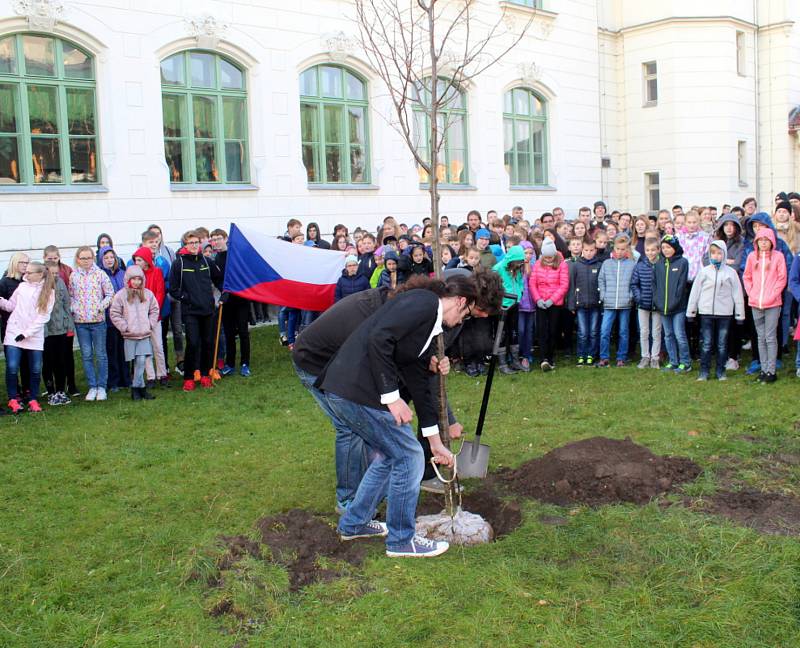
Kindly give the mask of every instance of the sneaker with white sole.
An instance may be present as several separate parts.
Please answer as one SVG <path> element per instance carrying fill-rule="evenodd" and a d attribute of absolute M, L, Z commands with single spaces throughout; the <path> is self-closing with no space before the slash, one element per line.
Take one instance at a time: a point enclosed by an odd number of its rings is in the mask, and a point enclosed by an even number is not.
<path fill-rule="evenodd" d="M 449 543 L 445 541 L 433 541 L 418 535 L 415 535 L 411 542 L 404 546 L 398 548 L 392 549 L 387 548 L 386 553 L 387 557 L 406 557 L 419 558 L 434 557 L 445 553 L 449 548 Z"/>
<path fill-rule="evenodd" d="M 446 484 L 436 477 L 430 479 L 424 480 L 419 484 L 422 491 L 438 494 L 444 494 L 446 489 Z M 461 485 L 457 485 L 456 492 L 462 492 L 463 488 Z"/>
<path fill-rule="evenodd" d="M 651 359 L 648 357 L 642 357 L 640 361 L 637 366 L 637 368 L 642 369 L 648 368 L 650 365 Z"/>
<path fill-rule="evenodd" d="M 732 358 L 729 358 L 726 363 L 725 366 L 726 371 L 736 371 L 739 369 L 739 365 L 738 361 Z"/>
<path fill-rule="evenodd" d="M 388 535 L 388 528 L 385 523 L 374 520 L 371 521 L 361 527 L 361 528 L 358 532 L 350 534 L 340 534 L 341 540 L 345 541 L 363 538 L 380 537 L 384 537 Z"/>
<path fill-rule="evenodd" d="M 88 401 L 96 401 L 98 392 L 97 388 L 90 388 L 86 395 L 85 400 Z"/>
<path fill-rule="evenodd" d="M 106 401 L 107 399 L 107 393 L 105 388 L 99 387 L 97 390 L 96 400 L 99 401 Z"/>

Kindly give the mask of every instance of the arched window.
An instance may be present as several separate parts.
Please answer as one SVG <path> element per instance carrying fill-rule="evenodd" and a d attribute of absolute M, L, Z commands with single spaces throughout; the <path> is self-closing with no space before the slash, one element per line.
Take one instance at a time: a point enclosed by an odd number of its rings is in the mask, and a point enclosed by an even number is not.
<path fill-rule="evenodd" d="M 442 97 L 437 119 L 439 132 L 444 134 L 444 139 L 438 155 L 437 174 L 438 181 L 445 184 L 468 184 L 468 172 L 467 106 L 465 94 L 459 89 L 451 86 L 448 79 L 439 78 L 437 82 L 437 97 Z M 425 87 L 415 93 L 414 116 L 414 134 L 417 151 L 423 159 L 430 160 L 430 116 L 426 110 L 431 104 L 431 92 L 427 84 L 431 82 L 427 78 Z M 420 184 L 428 183 L 428 177 L 423 168 L 418 169 Z"/>
<path fill-rule="evenodd" d="M 528 88 L 516 88 L 506 93 L 504 99 L 504 162 L 512 186 L 538 186 L 547 184 L 547 121 L 546 102 L 537 94 Z"/>
<path fill-rule="evenodd" d="M 302 159 L 307 172 L 308 182 L 312 184 L 360 184 L 369 182 L 368 107 L 367 87 L 365 81 L 349 69 L 339 66 L 324 64 L 307 69 L 300 76 L 300 94 Z"/>
<path fill-rule="evenodd" d="M 170 182 L 174 184 L 239 184 L 249 182 L 247 118 L 247 99 L 244 70 L 225 57 L 206 51 L 192 50 L 178 53 L 161 62 L 162 103 L 165 156 L 170 175 Z"/>
<path fill-rule="evenodd" d="M 72 43 L 46 35 L 24 33 L 0 38 L 0 185 L 82 185 L 99 182 L 94 63 L 91 55 Z"/>

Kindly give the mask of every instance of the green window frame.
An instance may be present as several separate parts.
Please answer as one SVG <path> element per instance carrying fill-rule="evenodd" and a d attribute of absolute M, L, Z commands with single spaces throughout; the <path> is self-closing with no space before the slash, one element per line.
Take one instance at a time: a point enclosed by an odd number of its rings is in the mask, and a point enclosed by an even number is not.
<path fill-rule="evenodd" d="M 530 8 L 538 9 L 542 8 L 542 0 L 507 0 L 510 4 L 514 4 Z"/>
<path fill-rule="evenodd" d="M 548 132 L 547 101 L 532 89 L 519 87 L 505 92 L 503 117 L 504 125 L 504 164 L 510 179 L 511 186 L 529 187 L 546 186 L 548 182 Z"/>
<path fill-rule="evenodd" d="M 352 69 L 340 65 L 320 64 L 305 70 L 300 76 L 301 153 L 309 184 L 370 184 L 369 113 L 368 88 L 366 81 Z"/>
<path fill-rule="evenodd" d="M 101 182 L 99 158 L 94 57 L 76 44 L 46 34 L 23 32 L 0 38 L 0 187 L 40 187 L 97 185 Z"/>
<path fill-rule="evenodd" d="M 162 111 L 165 160 L 169 170 L 170 183 L 175 186 L 198 185 L 244 185 L 250 182 L 246 73 L 242 67 L 228 58 L 211 51 L 194 49 L 175 53 L 161 62 Z"/>
<path fill-rule="evenodd" d="M 441 101 L 437 119 L 439 132 L 444 132 L 436 173 L 439 183 L 453 186 L 467 185 L 469 181 L 468 113 L 466 96 L 462 89 L 450 86 L 450 79 L 440 77 L 437 82 L 437 97 L 443 97 L 447 91 L 446 98 Z M 414 135 L 417 152 L 424 160 L 430 160 L 430 141 L 431 123 L 428 108 L 431 102 L 430 79 L 423 81 L 423 87 L 416 90 L 414 98 Z M 419 181 L 421 186 L 426 186 L 429 182 L 428 174 L 418 166 Z"/>

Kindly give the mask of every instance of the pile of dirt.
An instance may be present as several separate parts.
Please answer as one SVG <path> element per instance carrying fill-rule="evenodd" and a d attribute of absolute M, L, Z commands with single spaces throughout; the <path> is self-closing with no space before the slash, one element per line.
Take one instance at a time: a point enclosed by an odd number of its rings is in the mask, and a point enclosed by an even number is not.
<path fill-rule="evenodd" d="M 341 542 L 337 531 L 325 520 L 300 509 L 294 509 L 285 513 L 273 516 L 265 517 L 257 521 L 256 527 L 261 534 L 261 542 L 269 547 L 274 561 L 286 567 L 289 573 L 290 591 L 296 591 L 312 583 L 329 581 L 340 576 L 341 572 L 333 566 L 322 567 L 318 560 L 347 562 L 353 565 L 361 565 L 368 547 L 362 539 L 357 542 Z"/>
<path fill-rule="evenodd" d="M 521 525 L 522 517 L 519 503 L 515 501 L 504 501 L 492 490 L 490 485 L 484 485 L 481 489 L 463 494 L 462 499 L 462 510 L 480 515 L 491 525 L 494 532 L 494 538 L 498 539 L 509 534 Z M 444 497 L 424 492 L 417 508 L 417 516 L 440 513 L 444 508 Z"/>
<path fill-rule="evenodd" d="M 693 510 L 720 515 L 746 526 L 767 534 L 800 536 L 800 499 L 776 493 L 763 492 L 752 490 L 742 490 L 740 491 L 721 491 L 706 499 L 684 502 Z"/>
<path fill-rule="evenodd" d="M 626 502 L 645 504 L 658 495 L 671 491 L 676 484 L 694 480 L 701 472 L 701 468 L 686 457 L 655 456 L 649 449 L 635 443 L 629 438 L 618 440 L 602 437 L 594 437 L 557 448 L 539 458 L 526 462 L 517 468 L 499 473 L 497 479 L 514 493 L 559 505 L 587 504 L 593 506 Z"/>

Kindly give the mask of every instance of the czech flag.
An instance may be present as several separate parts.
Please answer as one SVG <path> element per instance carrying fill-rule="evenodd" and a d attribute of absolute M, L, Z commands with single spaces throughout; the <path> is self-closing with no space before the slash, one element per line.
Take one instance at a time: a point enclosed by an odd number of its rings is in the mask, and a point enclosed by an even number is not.
<path fill-rule="evenodd" d="M 224 283 L 224 290 L 250 300 L 312 311 L 324 311 L 333 304 L 336 284 L 345 264 L 345 253 L 294 244 L 258 232 L 249 228 L 241 228 L 231 223 Z"/>

